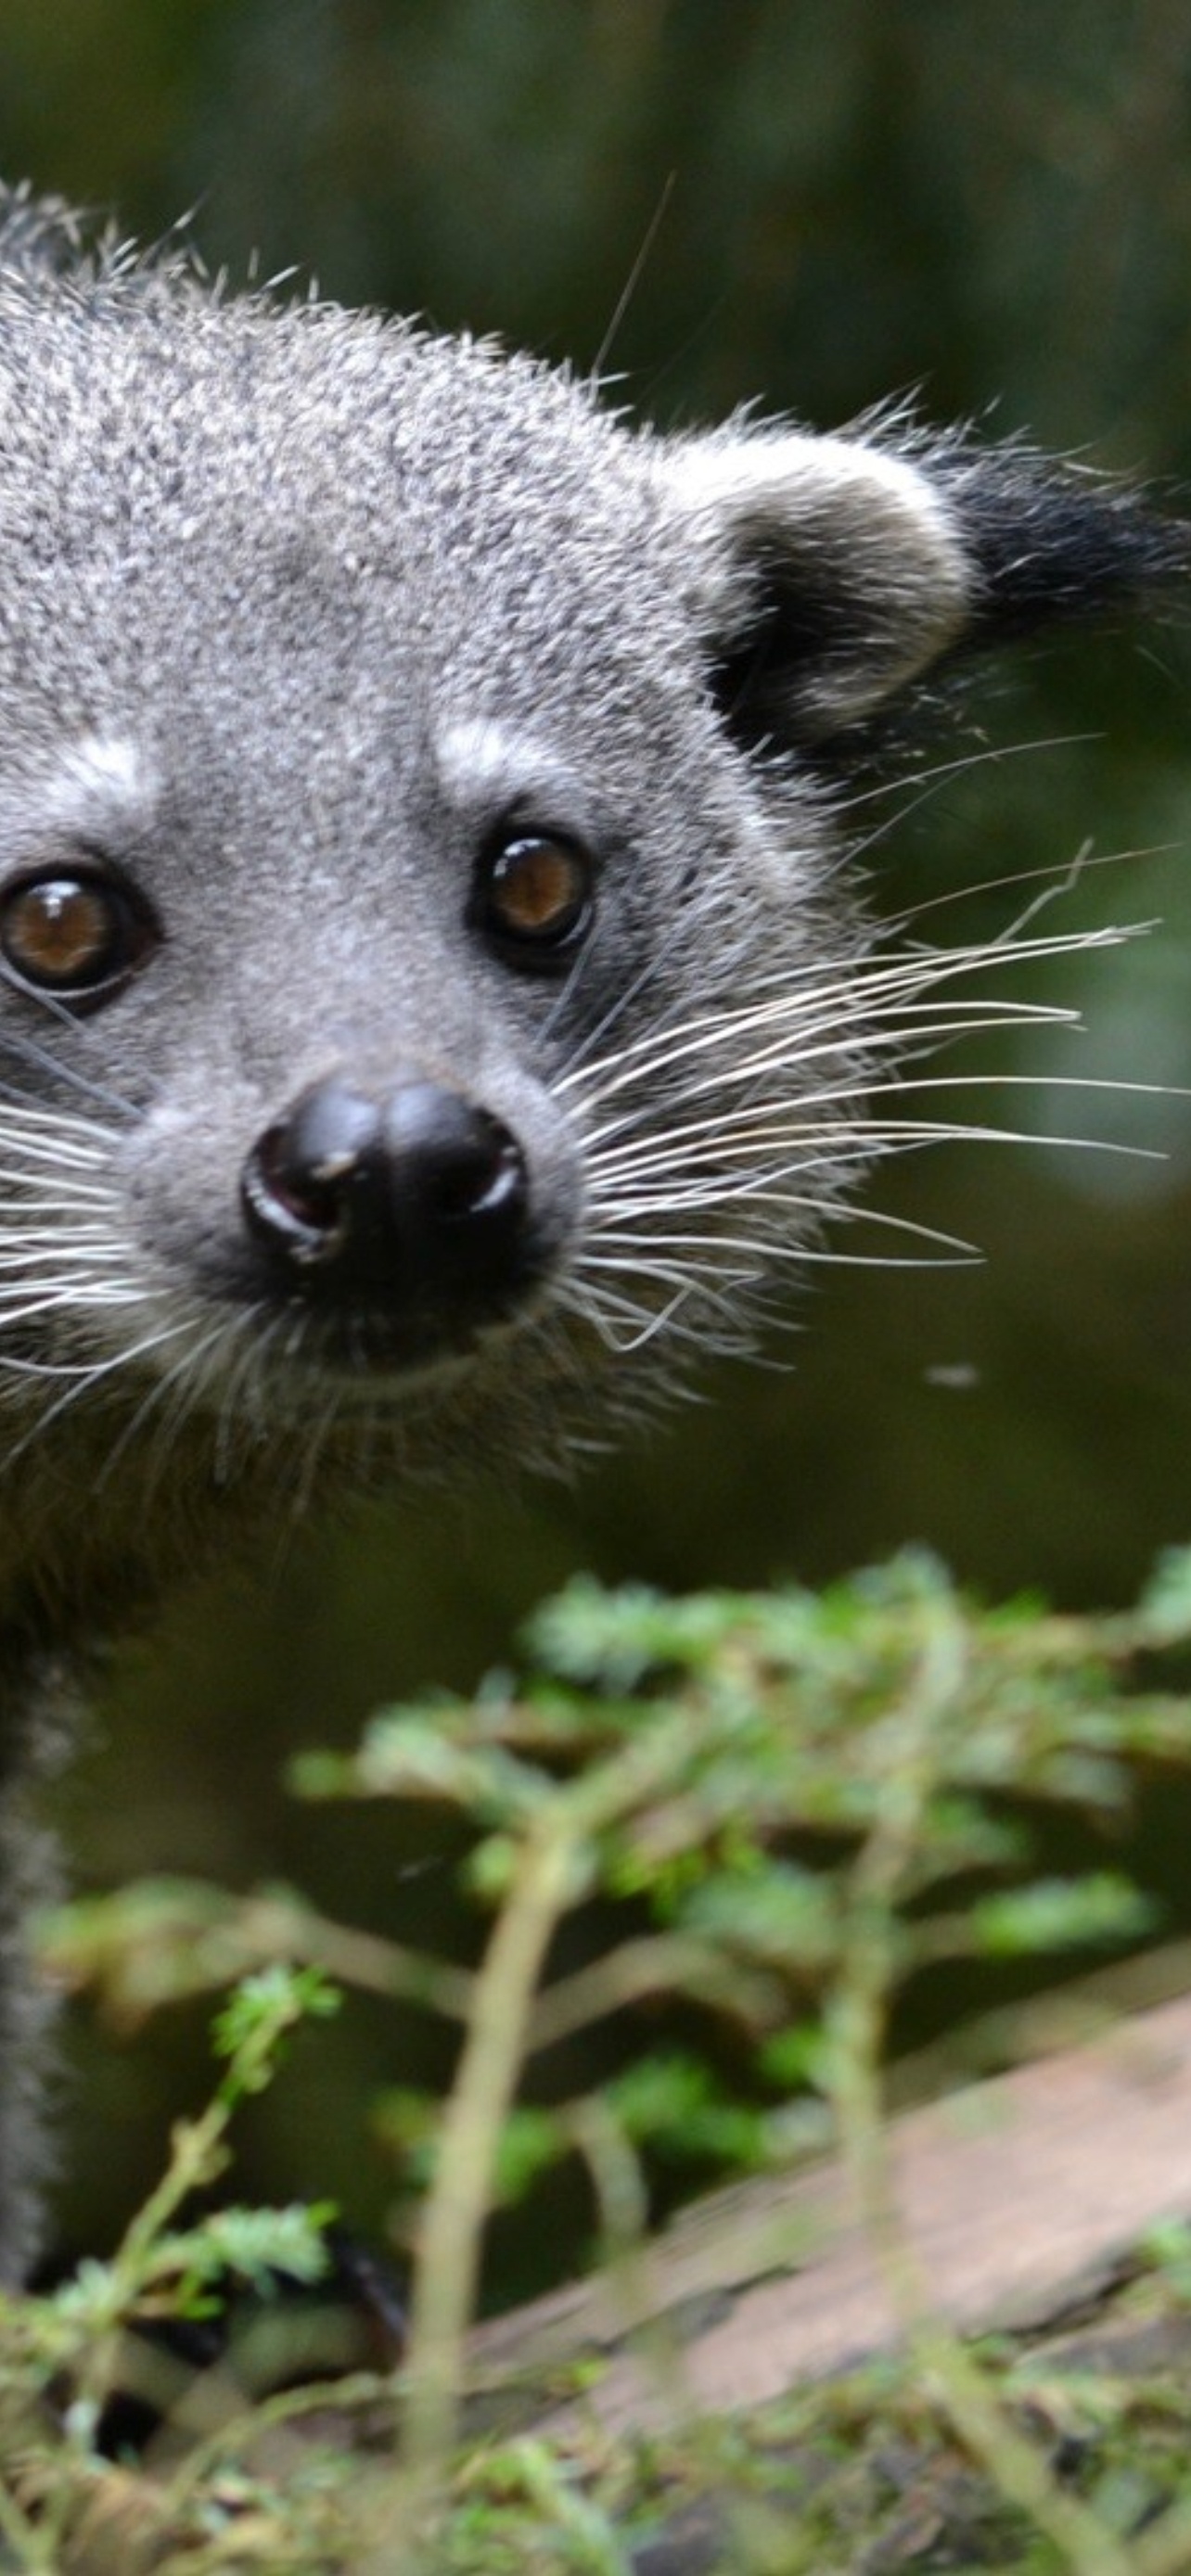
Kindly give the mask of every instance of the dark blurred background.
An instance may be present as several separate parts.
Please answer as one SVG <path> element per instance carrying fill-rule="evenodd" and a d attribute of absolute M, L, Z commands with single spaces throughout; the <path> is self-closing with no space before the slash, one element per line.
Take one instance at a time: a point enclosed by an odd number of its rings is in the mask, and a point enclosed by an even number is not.
<path fill-rule="evenodd" d="M 619 399 L 668 424 L 706 418 L 749 400 L 830 426 L 908 387 L 935 416 L 965 415 L 1178 487 L 1191 485 L 1191 18 L 1177 0 L 719 0 L 53 0 L 5 0 L 0 26 L 0 164 L 156 237 L 190 211 L 205 259 L 237 281 L 293 269 L 333 298 L 390 305 L 615 372 Z M 348 1531 L 287 1542 L 269 1571 L 182 1604 L 163 1641 L 123 1657 L 100 1735 L 63 1801 L 85 1884 L 145 1869 L 201 1870 L 234 1885 L 294 1876 L 332 1913 L 450 1940 L 449 1858 L 420 1821 L 396 1838 L 391 1816 L 302 1813 L 276 1787 L 285 1747 L 346 1739 L 376 1703 L 430 1681 L 467 1685 L 506 1650 L 522 1609 L 577 1566 L 674 1585 L 826 1576 L 911 1540 L 927 1541 L 984 1590 L 1037 1585 L 1070 1604 L 1127 1597 L 1157 1549 L 1191 1527 L 1191 1096 L 1191 906 L 1186 645 L 1170 631 L 1082 640 L 996 673 L 940 756 L 963 764 L 930 792 L 866 809 L 873 905 L 897 913 L 927 902 L 930 937 L 997 936 L 1037 890 L 1003 881 L 1096 857 L 1040 926 L 1116 920 L 1158 925 L 1123 951 L 1053 968 L 1031 992 L 1082 1007 L 1087 1035 L 1044 1038 L 1013 1061 L 1038 1087 L 960 1106 L 1032 1131 L 1131 1142 L 1161 1158 L 1010 1145 L 951 1147 L 879 1178 L 879 1207 L 970 1239 L 983 1263 L 930 1270 L 817 1269 L 776 1372 L 731 1371 L 650 1446 L 566 1490 L 472 1496 L 461 1513 L 421 1495 Z M 379 2225 L 389 2181 L 362 2128 L 368 2082 L 446 2063 L 418 2026 L 356 2007 L 305 2051 L 250 2125 L 241 2187 L 270 2195 L 339 2192 L 359 2224 Z M 131 2053 L 82 2043 L 62 2225 L 71 2240 L 103 2244 L 157 2165 L 167 2102 L 199 2098 L 201 2019 L 176 2015 Z M 1172 1086 L 1165 1097 L 1064 1091 L 1064 1075 Z M 1170 1819 L 1166 1872 L 1177 1888 L 1191 1818 Z"/>

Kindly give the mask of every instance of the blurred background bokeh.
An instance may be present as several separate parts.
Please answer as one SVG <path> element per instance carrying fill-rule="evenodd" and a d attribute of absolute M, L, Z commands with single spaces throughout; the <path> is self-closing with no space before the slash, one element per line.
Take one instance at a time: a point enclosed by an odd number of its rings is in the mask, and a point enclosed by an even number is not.
<path fill-rule="evenodd" d="M 1191 481 L 1191 18 L 1180 0 L 733 0 L 53 0 L 5 0 L 0 19 L 0 164 L 157 238 L 185 214 L 212 271 L 316 280 L 328 297 L 389 305 L 615 374 L 617 401 L 680 424 L 752 401 L 829 426 L 910 387 L 936 417 L 966 416 L 1185 490 Z M 1072 1604 L 1128 1596 L 1158 1548 L 1191 1529 L 1191 1095 L 1191 787 L 1187 645 L 1168 628 L 1064 643 L 989 678 L 939 752 L 948 774 L 864 810 L 872 904 L 944 940 L 1004 933 L 1045 881 L 1092 857 L 1041 924 L 1153 923 L 1125 949 L 1054 969 L 1030 993 L 1081 1007 L 1087 1034 L 1042 1040 L 1012 1061 L 1037 1087 L 958 1099 L 965 1114 L 1149 1149 L 1146 1156 L 1009 1145 L 953 1147 L 880 1176 L 877 1205 L 978 1245 L 981 1262 L 931 1269 L 817 1268 L 772 1371 L 731 1370 L 651 1444 L 567 1489 L 472 1494 L 460 1511 L 422 1494 L 334 1534 L 280 1532 L 273 1562 L 181 1605 L 162 1640 L 122 1656 L 101 1731 L 62 1801 L 80 1876 L 97 1885 L 141 1869 L 204 1871 L 232 1885 L 294 1877 L 329 1911 L 419 1936 L 459 1937 L 449 1912 L 450 1854 L 418 1819 L 395 1849 L 392 1819 L 295 1809 L 276 1784 L 289 1745 L 347 1739 L 370 1707 L 430 1681 L 466 1685 L 506 1651 L 522 1609 L 577 1566 L 674 1585 L 825 1576 L 916 1539 L 988 1592 L 1035 1585 Z M 447 2062 L 438 2038 L 354 2005 L 259 2108 L 239 2184 L 270 2196 L 338 2193 L 359 2225 L 380 2225 L 389 2180 L 362 2127 L 368 2084 Z M 157 2165 L 166 2106 L 200 2094 L 202 2017 L 174 2016 L 131 2053 L 84 2041 L 67 2105 L 63 2235 L 103 2245 Z M 1123 1097 L 1063 1087 L 1069 1077 L 1170 1087 Z M 1191 1818 L 1171 1819 L 1168 1875 L 1177 1893 Z"/>

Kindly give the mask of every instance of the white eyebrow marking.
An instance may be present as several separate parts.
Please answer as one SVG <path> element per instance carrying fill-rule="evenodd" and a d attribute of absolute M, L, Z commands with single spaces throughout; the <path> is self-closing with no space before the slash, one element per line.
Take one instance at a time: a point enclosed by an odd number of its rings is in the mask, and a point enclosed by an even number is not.
<path fill-rule="evenodd" d="M 0 865 L 20 860 L 48 842 L 92 839 L 118 847 L 134 842 L 151 826 L 156 800 L 157 779 L 154 767 L 131 737 L 90 731 L 59 747 L 37 770 L 32 768 L 0 798 Z"/>
<path fill-rule="evenodd" d="M 93 733 L 84 736 L 65 752 L 50 783 L 51 796 L 75 808 L 96 804 L 125 812 L 143 807 L 151 785 L 137 744 L 125 737 Z"/>

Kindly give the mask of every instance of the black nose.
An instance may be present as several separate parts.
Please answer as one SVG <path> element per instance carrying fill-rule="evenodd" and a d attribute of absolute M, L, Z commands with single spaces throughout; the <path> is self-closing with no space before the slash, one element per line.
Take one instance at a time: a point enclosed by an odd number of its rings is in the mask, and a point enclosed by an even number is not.
<path fill-rule="evenodd" d="M 293 1292 L 325 1307 L 384 1306 L 394 1317 L 446 1341 L 462 1327 L 496 1317 L 516 1303 L 534 1272 L 526 1163 L 520 1144 L 502 1121 L 458 1093 L 423 1076 L 409 1076 L 378 1098 L 334 1076 L 305 1091 L 258 1139 L 243 1166 L 242 1197 L 250 1232 Z"/>

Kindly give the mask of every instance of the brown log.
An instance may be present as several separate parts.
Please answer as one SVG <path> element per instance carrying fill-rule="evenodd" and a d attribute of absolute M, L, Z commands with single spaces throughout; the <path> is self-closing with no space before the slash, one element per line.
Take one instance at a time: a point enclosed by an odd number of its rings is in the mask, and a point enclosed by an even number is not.
<path fill-rule="evenodd" d="M 1102 2035 L 895 2117 L 892 2144 L 901 2217 L 940 2313 L 965 2331 L 1044 2325 L 1102 2284 L 1142 2233 L 1159 2220 L 1191 2214 L 1191 1998 L 1181 1996 L 1105 2029 Z M 478 2329 L 471 2352 L 483 2378 L 509 2370 L 533 2380 L 596 2353 L 606 2364 L 582 2403 L 613 2431 L 660 2427 L 681 2411 L 752 2409 L 807 2378 L 839 2374 L 896 2344 L 900 2330 L 841 2167 L 835 2162 L 782 2180 L 768 2179 L 707 2199 L 628 2265 L 555 2293 Z M 557 2434 L 573 2419 L 567 2405 L 543 2411 L 532 2411 L 535 2431 Z"/>

